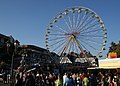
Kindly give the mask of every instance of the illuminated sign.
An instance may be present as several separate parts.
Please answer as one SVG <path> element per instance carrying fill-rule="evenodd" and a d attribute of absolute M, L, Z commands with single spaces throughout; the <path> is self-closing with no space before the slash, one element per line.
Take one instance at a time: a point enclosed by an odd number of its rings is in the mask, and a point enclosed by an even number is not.
<path fill-rule="evenodd" d="M 117 58 L 117 53 L 115 52 L 110 52 L 108 56 L 108 58 Z"/>
<path fill-rule="evenodd" d="M 120 68 L 120 58 L 116 58 L 112 59 L 109 59 L 99 60 L 99 68 Z"/>

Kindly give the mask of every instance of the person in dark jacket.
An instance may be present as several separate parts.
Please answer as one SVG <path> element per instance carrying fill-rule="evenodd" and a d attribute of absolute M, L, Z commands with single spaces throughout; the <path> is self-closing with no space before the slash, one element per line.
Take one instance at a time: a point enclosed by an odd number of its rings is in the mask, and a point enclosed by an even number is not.
<path fill-rule="evenodd" d="M 75 86 L 74 83 L 73 78 L 69 75 L 71 74 L 68 74 L 64 84 L 64 86 Z"/>
<path fill-rule="evenodd" d="M 90 78 L 90 86 L 97 86 L 98 82 L 97 84 L 97 77 L 94 73 Z"/>
<path fill-rule="evenodd" d="M 3 83 L 7 83 L 7 73 L 8 72 L 4 71 L 3 76 Z"/>
<path fill-rule="evenodd" d="M 25 86 L 35 86 L 35 81 L 34 77 L 31 72 L 30 72 L 26 78 Z"/>
<path fill-rule="evenodd" d="M 23 86 L 23 84 L 22 79 L 21 79 L 19 74 L 17 74 L 16 79 L 16 81 L 15 86 Z"/>

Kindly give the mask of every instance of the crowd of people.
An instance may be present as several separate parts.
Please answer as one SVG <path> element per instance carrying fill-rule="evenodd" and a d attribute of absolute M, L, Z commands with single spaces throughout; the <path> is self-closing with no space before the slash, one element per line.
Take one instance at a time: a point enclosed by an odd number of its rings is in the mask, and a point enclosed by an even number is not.
<path fill-rule="evenodd" d="M 120 77 L 118 73 L 110 73 L 106 72 L 108 73 L 96 72 L 96 71 L 91 73 L 89 72 L 83 72 L 75 73 L 67 72 L 63 74 L 46 73 L 42 73 L 36 72 L 37 73 L 32 72 L 28 72 L 28 73 L 22 75 L 22 76 L 19 74 L 16 75 L 16 79 L 15 86 L 120 86 Z"/>

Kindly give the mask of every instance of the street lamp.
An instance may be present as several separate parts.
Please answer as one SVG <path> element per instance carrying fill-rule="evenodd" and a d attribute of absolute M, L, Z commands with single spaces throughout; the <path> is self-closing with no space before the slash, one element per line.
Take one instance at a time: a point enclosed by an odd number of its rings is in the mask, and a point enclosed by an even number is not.
<path fill-rule="evenodd" d="M 13 44 L 13 51 L 11 63 L 11 80 L 13 77 L 13 68 L 14 62 L 14 58 L 16 54 L 19 43 L 18 39 L 17 41 L 16 39 Z"/>

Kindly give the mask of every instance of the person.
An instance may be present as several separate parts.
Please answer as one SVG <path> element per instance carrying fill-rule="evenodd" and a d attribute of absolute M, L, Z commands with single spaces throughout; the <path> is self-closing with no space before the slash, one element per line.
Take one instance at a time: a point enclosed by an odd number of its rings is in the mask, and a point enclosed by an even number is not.
<path fill-rule="evenodd" d="M 83 72 L 81 76 L 82 82 L 83 80 L 85 76 L 84 77 L 85 73 Z"/>
<path fill-rule="evenodd" d="M 19 74 L 17 74 L 16 77 L 16 81 L 15 86 L 23 86 L 23 84 L 22 79 L 21 79 Z"/>
<path fill-rule="evenodd" d="M 55 82 L 55 86 L 63 86 L 62 79 L 62 77 L 59 73 L 58 78 Z"/>
<path fill-rule="evenodd" d="M 7 74 L 5 70 L 3 73 L 3 83 L 7 83 Z"/>
<path fill-rule="evenodd" d="M 67 76 L 66 72 L 63 76 L 63 86 L 65 82 L 65 81 L 67 77 Z"/>
<path fill-rule="evenodd" d="M 55 81 L 55 77 L 53 73 L 50 73 L 49 76 L 49 85 L 51 86 L 55 86 L 54 79 Z"/>
<path fill-rule="evenodd" d="M 97 81 L 99 86 L 103 86 L 103 79 L 104 77 L 102 73 L 100 71 L 97 76 L 98 77 Z"/>
<path fill-rule="evenodd" d="M 77 85 L 77 76 L 74 72 L 72 76 L 72 77 L 75 84 L 75 86 Z"/>
<path fill-rule="evenodd" d="M 86 74 L 84 75 L 83 84 L 84 86 L 88 86 L 89 84 L 89 80 Z"/>
<path fill-rule="evenodd" d="M 37 72 L 35 80 L 36 84 L 39 85 L 40 83 L 40 76 L 39 72 Z"/>
<path fill-rule="evenodd" d="M 35 81 L 34 77 L 31 72 L 30 72 L 26 78 L 25 86 L 35 86 Z"/>
<path fill-rule="evenodd" d="M 97 77 L 95 73 L 93 73 L 90 78 L 90 86 L 97 86 L 98 82 L 97 84 Z"/>
<path fill-rule="evenodd" d="M 63 86 L 74 86 L 74 82 L 72 76 L 71 78 L 70 74 L 67 74 L 67 77 Z"/>
<path fill-rule="evenodd" d="M 120 86 L 120 79 L 118 79 L 117 86 Z"/>
<path fill-rule="evenodd" d="M 81 74 L 77 74 L 77 86 L 82 86 L 82 81 Z"/>
<path fill-rule="evenodd" d="M 99 62 L 97 57 L 96 56 L 94 57 L 96 66 L 99 67 Z"/>

